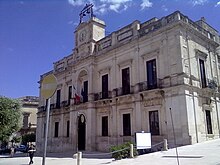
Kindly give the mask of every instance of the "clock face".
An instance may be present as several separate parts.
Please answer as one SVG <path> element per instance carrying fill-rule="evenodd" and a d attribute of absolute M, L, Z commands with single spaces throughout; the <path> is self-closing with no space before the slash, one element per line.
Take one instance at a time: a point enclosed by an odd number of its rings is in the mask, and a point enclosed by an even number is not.
<path fill-rule="evenodd" d="M 85 40 L 86 36 L 86 30 L 82 30 L 84 31 L 80 32 L 79 39 L 80 42 L 83 42 Z"/>

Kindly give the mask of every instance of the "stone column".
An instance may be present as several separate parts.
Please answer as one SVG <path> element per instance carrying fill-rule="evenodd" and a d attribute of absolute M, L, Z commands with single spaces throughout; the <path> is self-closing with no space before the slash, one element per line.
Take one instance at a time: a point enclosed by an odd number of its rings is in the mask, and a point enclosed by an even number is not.
<path fill-rule="evenodd" d="M 51 150 L 51 146 L 53 141 L 54 129 L 53 117 L 51 116 L 52 114 L 51 110 L 50 112 L 49 120 L 48 133 L 48 143 L 47 141 L 49 148 L 48 146 L 48 150 L 46 151 L 50 152 Z M 46 122 L 46 115 L 45 117 L 45 124 Z"/>
<path fill-rule="evenodd" d="M 94 73 L 94 68 L 93 64 L 90 64 L 89 68 L 88 83 L 88 101 L 93 101 L 94 100 L 93 89 L 94 89 L 93 86 L 94 83 L 93 79 Z"/>
<path fill-rule="evenodd" d="M 64 151 L 65 150 L 64 146 L 65 148 L 65 143 L 63 146 L 63 143 L 64 139 L 63 139 L 65 136 L 65 130 L 66 130 L 65 126 L 66 126 L 64 122 L 66 121 L 64 121 L 64 117 L 63 112 L 60 116 L 60 122 L 59 120 L 60 125 L 59 123 L 59 130 L 58 128 L 59 131 L 59 135 L 58 133 L 59 137 L 59 145 L 61 149 L 61 151 Z"/>
<path fill-rule="evenodd" d="M 133 133 L 134 132 L 139 132 L 143 131 L 142 128 L 142 121 L 141 123 L 142 119 L 142 113 L 140 101 L 138 101 L 140 100 L 136 101 L 134 106 L 135 110 L 134 109 L 135 119 L 135 125 Z"/>
<path fill-rule="evenodd" d="M 115 100 L 113 104 L 112 103 L 111 116 L 110 120 L 111 126 L 110 135 L 112 138 L 113 144 L 111 145 L 116 145 L 118 134 L 118 122 L 117 109 L 117 107 L 118 109 L 117 104 Z"/>
<path fill-rule="evenodd" d="M 38 125 L 36 129 L 36 144 L 37 148 L 36 149 L 37 153 L 42 153 L 43 151 L 43 147 L 42 145 L 44 140 L 43 137 L 44 130 L 43 129 L 44 125 L 43 122 L 42 117 L 39 116 L 42 114 L 38 115 L 37 121 Z"/>
<path fill-rule="evenodd" d="M 78 112 L 76 111 L 71 111 L 70 114 L 70 134 L 72 149 L 75 153 L 77 150 L 77 144 L 78 138 L 78 134 L 77 130 L 78 132 L 77 123 L 77 118 Z"/>
<path fill-rule="evenodd" d="M 86 150 L 93 151 L 96 149 L 96 138 L 97 132 L 96 128 L 97 124 L 96 119 L 96 113 L 94 108 L 89 108 L 87 109 L 86 124 Z"/>

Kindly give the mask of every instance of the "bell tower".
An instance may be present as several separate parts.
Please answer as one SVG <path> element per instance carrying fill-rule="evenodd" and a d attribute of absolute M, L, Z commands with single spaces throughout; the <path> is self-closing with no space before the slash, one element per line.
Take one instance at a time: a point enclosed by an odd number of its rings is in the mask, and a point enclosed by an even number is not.
<path fill-rule="evenodd" d="M 80 16 L 80 20 L 79 24 L 76 29 L 74 33 L 75 33 L 75 51 L 77 58 L 80 58 L 88 56 L 92 54 L 94 50 L 95 44 L 96 42 L 105 37 L 105 22 L 101 20 L 100 20 L 94 16 L 92 7 L 94 6 L 91 4 L 86 4 L 86 5 L 80 13 L 79 16 Z M 87 21 L 84 22 L 83 20 L 87 15 Z"/>

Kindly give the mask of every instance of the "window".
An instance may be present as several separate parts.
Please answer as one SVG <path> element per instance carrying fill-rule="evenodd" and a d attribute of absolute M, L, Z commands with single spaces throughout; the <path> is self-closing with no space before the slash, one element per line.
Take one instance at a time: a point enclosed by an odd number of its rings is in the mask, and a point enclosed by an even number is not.
<path fill-rule="evenodd" d="M 72 86 L 69 86 L 68 97 L 68 105 L 70 105 L 70 103 L 72 96 Z"/>
<path fill-rule="evenodd" d="M 122 93 L 123 95 L 131 93 L 130 92 L 130 77 L 129 68 L 124 68 L 126 69 L 122 69 Z"/>
<path fill-rule="evenodd" d="M 60 102 L 61 94 L 61 90 L 59 90 L 61 89 L 57 90 L 56 101 L 56 108 L 60 108 Z"/>
<path fill-rule="evenodd" d="M 211 112 L 209 110 L 205 110 L 206 119 L 207 131 L 208 134 L 213 134 L 212 127 L 211 116 Z"/>
<path fill-rule="evenodd" d="M 28 126 L 29 122 L 29 115 L 31 114 L 27 113 L 24 113 L 23 116 L 23 128 L 28 128 L 29 124 Z"/>
<path fill-rule="evenodd" d="M 131 127 L 130 118 L 130 114 L 123 114 L 123 135 L 126 136 L 131 136 Z"/>
<path fill-rule="evenodd" d="M 83 102 L 87 102 L 88 100 L 88 81 L 84 81 L 82 91 L 81 89 L 81 93 L 83 100 Z"/>
<path fill-rule="evenodd" d="M 102 136 L 108 136 L 108 116 L 103 116 L 102 119 Z"/>
<path fill-rule="evenodd" d="M 69 137 L 69 133 L 70 123 L 68 119 L 67 124 L 67 129 L 66 136 Z"/>
<path fill-rule="evenodd" d="M 108 116 L 103 116 L 102 119 L 102 136 L 108 136 Z"/>
<path fill-rule="evenodd" d="M 201 81 L 202 87 L 203 88 L 207 87 L 206 78 L 205 69 L 205 65 L 204 60 L 200 59 L 199 60 L 200 74 Z"/>
<path fill-rule="evenodd" d="M 156 64 L 156 59 L 154 59 L 146 62 L 147 74 L 147 83 L 148 89 L 153 89 L 157 88 L 157 79 Z"/>
<path fill-rule="evenodd" d="M 54 137 L 58 137 L 59 127 L 59 122 L 55 122 L 55 128 Z"/>
<path fill-rule="evenodd" d="M 149 119 L 150 131 L 152 135 L 159 135 L 160 134 L 159 129 L 159 118 L 158 111 L 150 111 L 149 114 Z"/>
<path fill-rule="evenodd" d="M 108 98 L 108 74 L 104 75 L 102 77 L 102 99 Z"/>

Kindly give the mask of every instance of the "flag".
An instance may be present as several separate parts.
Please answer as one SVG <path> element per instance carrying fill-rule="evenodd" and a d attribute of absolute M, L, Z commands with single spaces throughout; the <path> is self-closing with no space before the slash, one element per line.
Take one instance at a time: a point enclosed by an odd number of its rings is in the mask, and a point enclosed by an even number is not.
<path fill-rule="evenodd" d="M 75 102 L 78 103 L 80 102 L 80 96 L 75 93 Z"/>
<path fill-rule="evenodd" d="M 74 97 L 74 102 L 76 103 L 80 103 L 80 97 L 77 93 L 77 91 L 74 85 L 73 84 L 74 94 L 75 92 Z"/>
<path fill-rule="evenodd" d="M 84 91 L 82 87 L 81 92 L 81 100 L 83 103 L 84 95 Z"/>

